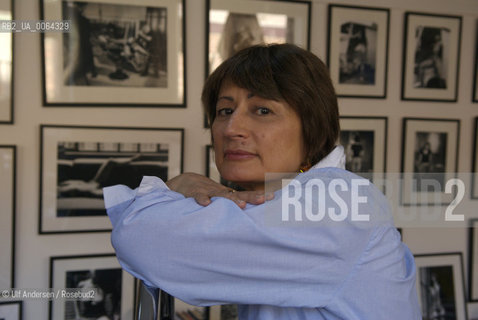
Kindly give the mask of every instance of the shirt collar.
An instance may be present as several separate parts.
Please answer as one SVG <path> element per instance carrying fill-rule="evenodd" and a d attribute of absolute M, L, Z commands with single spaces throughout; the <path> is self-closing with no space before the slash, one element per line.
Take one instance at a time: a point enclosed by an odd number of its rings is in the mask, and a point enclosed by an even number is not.
<path fill-rule="evenodd" d="M 316 169 L 330 167 L 334 167 L 338 168 L 345 169 L 345 160 L 346 162 L 343 146 L 336 146 L 328 155 L 312 167 L 311 169 Z"/>

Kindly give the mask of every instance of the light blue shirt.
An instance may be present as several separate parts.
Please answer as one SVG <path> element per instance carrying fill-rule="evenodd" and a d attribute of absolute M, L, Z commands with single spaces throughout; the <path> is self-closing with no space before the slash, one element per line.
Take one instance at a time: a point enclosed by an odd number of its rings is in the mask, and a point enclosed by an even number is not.
<path fill-rule="evenodd" d="M 132 190 L 122 185 L 104 188 L 105 205 L 113 226 L 112 241 L 117 257 L 125 270 L 149 284 L 158 287 L 188 303 L 203 306 L 228 303 L 238 304 L 240 319 L 325 319 L 410 320 L 421 319 L 415 284 L 415 267 L 413 257 L 408 248 L 401 242 L 399 234 L 393 224 L 386 198 L 372 185 L 360 187 L 360 196 L 366 197 L 368 203 L 360 203 L 360 211 L 370 216 L 369 222 L 355 222 L 349 217 L 336 223 L 328 214 L 319 221 L 285 222 L 281 220 L 282 202 L 286 189 L 276 191 L 274 199 L 261 205 L 248 205 L 244 210 L 228 199 L 217 197 L 206 207 L 198 205 L 195 200 L 170 190 L 160 178 L 144 177 L 139 188 Z M 308 172 L 298 175 L 297 179 L 302 186 L 311 188 L 308 182 L 318 179 L 328 186 L 333 181 L 344 180 L 348 186 L 338 195 L 350 200 L 351 180 L 363 179 L 343 169 L 343 150 L 337 147 L 331 154 Z M 327 191 L 325 199 L 326 207 L 340 209 L 339 203 Z M 304 209 L 306 200 L 300 199 Z"/>

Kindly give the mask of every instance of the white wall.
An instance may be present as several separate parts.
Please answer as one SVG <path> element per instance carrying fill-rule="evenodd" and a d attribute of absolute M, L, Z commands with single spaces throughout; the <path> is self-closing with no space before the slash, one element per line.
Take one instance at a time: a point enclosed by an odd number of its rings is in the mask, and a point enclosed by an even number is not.
<path fill-rule="evenodd" d="M 15 55 L 14 59 L 15 75 L 14 93 L 15 101 L 15 123 L 11 125 L 0 125 L 0 144 L 13 144 L 17 146 L 17 169 L 16 288 L 48 288 L 49 256 L 113 252 L 107 233 L 38 235 L 39 173 L 39 124 L 155 127 L 185 127 L 184 170 L 204 173 L 204 147 L 209 141 L 209 135 L 203 128 L 199 96 L 204 79 L 205 43 L 205 0 L 187 0 L 186 11 L 187 18 L 186 37 L 187 63 L 187 109 L 147 108 L 104 108 L 42 107 L 40 35 L 24 33 L 15 35 Z M 473 118 L 478 116 L 478 104 L 471 103 L 472 85 L 475 45 L 475 26 L 478 15 L 478 2 L 474 0 L 400 0 L 327 1 L 315 0 L 312 5 L 311 50 L 321 58 L 326 59 L 327 3 L 384 7 L 391 9 L 391 23 L 389 43 L 388 90 L 386 99 L 339 99 L 341 115 L 387 116 L 389 120 L 387 167 L 388 172 L 399 172 L 401 155 L 401 121 L 404 116 L 455 118 L 461 119 L 461 135 L 459 151 L 459 172 L 471 172 L 473 129 Z M 458 103 L 413 102 L 400 100 L 403 29 L 404 14 L 406 10 L 445 14 L 461 15 L 463 19 L 459 79 Z M 405 241 L 414 253 L 462 251 L 466 262 L 467 258 L 467 231 L 462 229 L 405 229 L 403 233 Z M 15 1 L 16 20 L 31 20 L 39 18 L 39 1 L 34 0 Z M 24 319 L 48 319 L 48 305 L 46 300 L 28 300 L 24 305 Z M 478 305 L 469 304 L 470 316 L 478 317 Z M 477 218 L 478 212 L 469 212 Z"/>

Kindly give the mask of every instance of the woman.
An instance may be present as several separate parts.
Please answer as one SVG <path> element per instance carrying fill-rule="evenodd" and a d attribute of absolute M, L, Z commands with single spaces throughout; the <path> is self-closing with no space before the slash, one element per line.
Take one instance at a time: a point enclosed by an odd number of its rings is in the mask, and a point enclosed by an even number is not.
<path fill-rule="evenodd" d="M 189 303 L 203 306 L 227 303 L 239 304 L 239 319 L 421 319 L 416 295 L 413 256 L 401 241 L 392 221 L 385 198 L 377 189 L 370 185 L 360 188 L 360 195 L 368 200 L 359 206 L 361 212 L 369 215 L 368 221 L 338 214 L 339 209 L 346 209 L 354 201 L 351 197 L 354 180 L 365 186 L 365 180 L 343 169 L 345 161 L 343 148 L 335 146 L 339 132 L 337 100 L 325 65 L 314 55 L 293 45 L 254 46 L 243 50 L 220 65 L 207 80 L 203 91 L 202 100 L 210 121 L 218 169 L 222 177 L 246 191 L 235 191 L 196 174 L 183 174 L 165 183 L 156 177 L 145 177 L 138 189 L 132 190 L 124 186 L 105 188 L 105 203 L 113 225 L 112 242 L 122 266 L 135 276 Z M 270 172 L 294 173 L 295 179 L 272 195 L 265 194 L 265 175 Z M 329 186 L 340 186 L 321 193 L 320 185 Z M 329 209 L 321 216 L 316 208 Z M 319 202 L 312 203 L 315 195 L 320 193 Z M 295 188 L 291 195 L 290 186 Z"/>

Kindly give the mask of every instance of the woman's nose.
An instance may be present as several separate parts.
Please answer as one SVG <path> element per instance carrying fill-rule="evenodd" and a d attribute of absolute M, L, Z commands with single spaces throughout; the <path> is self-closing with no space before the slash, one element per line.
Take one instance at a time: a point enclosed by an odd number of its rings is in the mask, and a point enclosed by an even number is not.
<path fill-rule="evenodd" d="M 239 108 L 237 108 L 229 118 L 226 124 L 225 131 L 225 135 L 232 138 L 236 137 L 240 137 L 244 138 L 248 136 L 250 122 L 247 116 L 247 112 L 244 111 Z"/>

